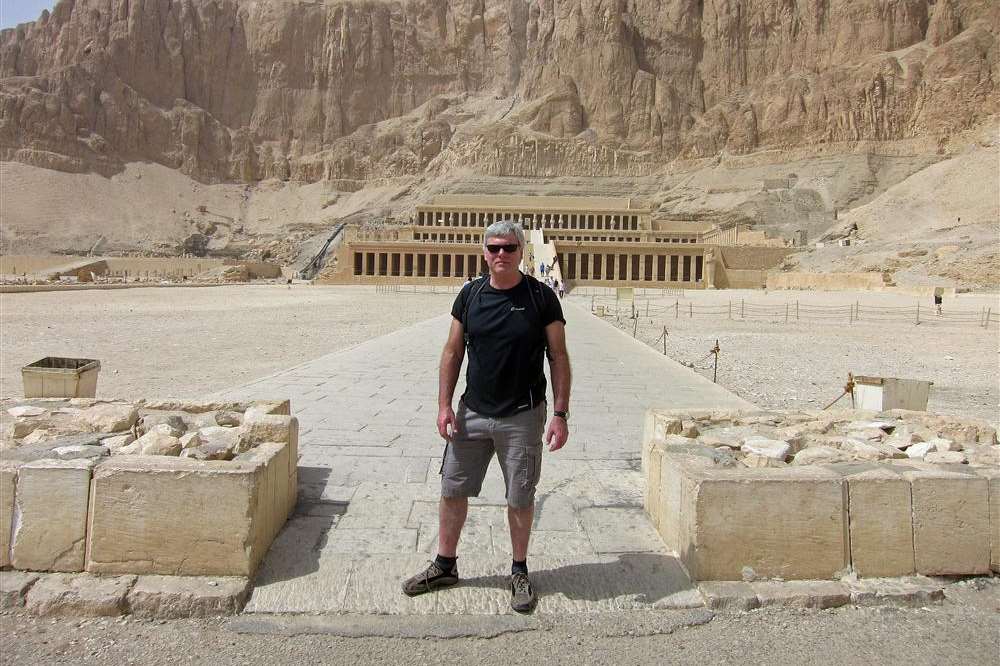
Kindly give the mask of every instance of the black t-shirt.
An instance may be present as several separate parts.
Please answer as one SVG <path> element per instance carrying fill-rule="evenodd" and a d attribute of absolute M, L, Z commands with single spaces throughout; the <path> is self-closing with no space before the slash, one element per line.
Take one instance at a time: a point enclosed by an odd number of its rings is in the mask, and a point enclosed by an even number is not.
<path fill-rule="evenodd" d="M 534 407 L 544 400 L 547 386 L 543 370 L 546 345 L 545 327 L 556 321 L 565 321 L 558 298 L 552 289 L 525 275 L 515 287 L 505 290 L 494 289 L 485 277 L 464 286 L 453 305 L 452 316 L 463 324 L 468 349 L 467 386 L 462 398 L 466 405 L 475 412 L 492 417 L 508 416 Z"/>

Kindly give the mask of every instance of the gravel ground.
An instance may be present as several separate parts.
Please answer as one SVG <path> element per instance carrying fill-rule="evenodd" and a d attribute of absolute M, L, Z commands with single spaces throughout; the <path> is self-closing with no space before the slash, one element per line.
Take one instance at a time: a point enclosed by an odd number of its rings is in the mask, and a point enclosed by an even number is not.
<path fill-rule="evenodd" d="M 443 293 L 376 293 L 373 288 L 295 285 L 290 289 L 283 285 L 160 288 L 0 294 L 0 396 L 22 397 L 21 367 L 46 356 L 97 358 L 102 362 L 97 391 L 100 397 L 192 398 L 233 387 L 449 311 L 454 295 Z"/>
<path fill-rule="evenodd" d="M 712 361 L 707 352 L 719 341 L 718 382 L 738 395 L 765 408 L 822 408 L 841 394 L 849 372 L 857 374 L 933 380 L 928 411 L 985 419 L 996 425 L 1000 419 L 1000 391 L 997 353 L 1000 349 L 996 323 L 986 330 L 974 321 L 984 307 L 1000 313 L 998 295 L 962 295 L 944 300 L 944 317 L 938 320 L 926 298 L 883 293 L 855 292 L 774 292 L 732 291 L 638 294 L 636 303 L 639 313 L 638 337 L 662 352 L 662 327 L 667 326 L 666 354 L 681 363 L 694 363 L 699 373 L 712 378 Z M 632 333 L 634 320 L 609 316 L 605 319 Z M 590 307 L 592 295 L 577 293 L 570 298 L 584 307 Z M 614 296 L 595 296 L 594 304 L 616 305 Z M 850 305 L 860 303 L 861 321 L 851 321 Z M 915 307 L 921 303 L 921 324 L 916 324 Z M 969 313 L 973 321 L 959 322 L 960 313 Z M 795 321 L 795 302 L 799 303 L 800 319 Z M 789 321 L 785 323 L 784 304 L 789 306 Z M 738 319 L 742 300 L 746 319 Z M 838 405 L 849 406 L 849 398 L 845 396 Z M 731 302 L 733 319 L 727 318 Z M 892 320 L 874 322 L 875 317 Z"/>
<path fill-rule="evenodd" d="M 351 665 L 375 663 L 518 664 L 541 660 L 551 664 L 630 664 L 703 663 L 860 664 L 885 663 L 974 665 L 996 663 L 1000 649 L 1000 587 L 994 584 L 981 591 L 961 589 L 940 606 L 910 609 L 846 607 L 827 611 L 764 609 L 737 615 L 716 615 L 709 623 L 677 627 L 684 619 L 704 611 L 670 611 L 538 618 L 545 628 L 490 638 L 422 639 L 386 637 L 347 638 L 327 635 L 283 636 L 233 633 L 224 619 L 158 621 L 114 619 L 46 619 L 10 612 L 0 615 L 0 664 L 53 663 L 123 664 L 217 663 L 226 664 L 326 663 Z M 399 618 L 402 633 L 409 619 Z"/>

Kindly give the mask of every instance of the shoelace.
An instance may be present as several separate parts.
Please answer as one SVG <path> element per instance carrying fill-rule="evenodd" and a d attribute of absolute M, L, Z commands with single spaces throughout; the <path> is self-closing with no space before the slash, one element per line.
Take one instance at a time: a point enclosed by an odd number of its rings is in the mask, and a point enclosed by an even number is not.
<path fill-rule="evenodd" d="M 421 574 L 421 578 L 417 581 L 424 586 L 428 592 L 432 591 L 430 584 L 430 580 L 444 573 L 442 569 L 433 560 L 429 561 L 430 566 Z"/>
<path fill-rule="evenodd" d="M 528 577 L 523 575 L 515 575 L 512 582 L 515 592 L 526 594 L 530 594 L 531 588 Z"/>

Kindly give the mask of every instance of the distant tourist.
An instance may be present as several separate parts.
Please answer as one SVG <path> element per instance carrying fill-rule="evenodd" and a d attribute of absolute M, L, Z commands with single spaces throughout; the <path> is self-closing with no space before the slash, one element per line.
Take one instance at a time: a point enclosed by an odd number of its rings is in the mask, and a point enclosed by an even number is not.
<path fill-rule="evenodd" d="M 546 273 L 546 266 L 544 262 L 544 261 L 539 263 L 539 274 L 544 277 Z"/>
<path fill-rule="evenodd" d="M 559 281 L 560 280 L 555 280 L 554 283 L 560 299 L 564 298 L 565 290 L 564 283 Z"/>
<path fill-rule="evenodd" d="M 942 314 L 943 292 L 943 288 L 935 288 L 933 298 L 937 316 L 943 315 Z"/>
<path fill-rule="evenodd" d="M 525 613 L 535 609 L 536 597 L 528 576 L 527 555 L 544 440 L 552 453 L 563 447 L 568 439 L 568 408 L 571 379 L 562 308 L 552 292 L 519 270 L 525 243 L 522 226 L 511 221 L 498 221 L 485 230 L 483 255 L 489 269 L 489 277 L 464 285 L 452 308 L 452 319 L 440 366 L 438 433 L 446 442 L 440 470 L 441 486 L 437 555 L 427 568 L 403 583 L 403 593 L 413 596 L 458 584 L 457 549 L 468 509 L 468 497 L 478 497 L 491 459 L 496 456 L 504 472 L 512 555 L 510 586 L 512 610 Z M 457 414 L 452 408 L 453 396 L 467 348 L 469 355 L 465 391 L 458 404 Z M 554 406 L 553 416 L 545 428 L 547 385 L 543 365 L 548 356 Z"/>

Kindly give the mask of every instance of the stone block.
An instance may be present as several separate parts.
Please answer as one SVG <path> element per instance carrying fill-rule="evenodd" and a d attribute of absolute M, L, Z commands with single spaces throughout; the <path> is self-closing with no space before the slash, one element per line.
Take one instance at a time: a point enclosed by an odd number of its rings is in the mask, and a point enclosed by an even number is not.
<path fill-rule="evenodd" d="M 740 580 L 748 569 L 757 577 L 779 577 L 787 579 L 833 578 L 848 565 L 845 490 L 840 476 L 826 470 L 789 467 L 784 469 L 743 469 L 737 472 L 714 469 L 703 469 L 686 475 L 680 501 L 679 555 L 695 580 Z"/>
<path fill-rule="evenodd" d="M 16 480 L 17 474 L 17 464 L 11 461 L 0 460 L 0 567 L 10 566 L 10 542 L 14 509 Z"/>
<path fill-rule="evenodd" d="M 988 486 L 989 520 L 990 527 L 989 534 L 991 555 L 990 560 L 991 569 L 995 572 L 1000 572 L 1000 468 L 986 468 L 976 470 L 978 476 L 987 479 Z"/>
<path fill-rule="evenodd" d="M 644 505 L 654 527 L 658 532 L 661 514 L 660 509 L 660 495 L 661 489 L 660 478 L 663 452 L 662 448 L 648 451 L 644 451 L 642 467 L 645 482 L 644 495 Z"/>
<path fill-rule="evenodd" d="M 140 576 L 125 598 L 128 609 L 136 616 L 163 619 L 233 615 L 242 611 L 250 592 L 249 578 L 240 577 Z"/>
<path fill-rule="evenodd" d="M 96 617 L 123 615 L 126 611 L 126 595 L 136 580 L 136 576 L 95 576 L 88 574 L 77 574 L 56 573 L 41 576 L 28 592 L 26 602 L 27 610 L 36 615 L 43 616 L 63 615 Z"/>
<path fill-rule="evenodd" d="M 699 588 L 707 606 L 713 610 L 730 611 L 748 611 L 759 607 L 760 603 L 755 592 L 748 583 L 736 581 L 713 581 L 701 583 Z"/>
<path fill-rule="evenodd" d="M 87 570 L 94 573 L 137 573 L 142 574 L 251 576 L 293 503 L 294 489 L 288 486 L 288 446 L 271 443 L 232 461 L 201 462 L 183 458 L 151 457 L 118 457 L 102 465 L 95 470 L 90 518 Z"/>
<path fill-rule="evenodd" d="M 138 411 L 132 404 L 114 403 L 101 403 L 79 412 L 76 418 L 78 424 L 83 430 L 93 432 L 122 432 L 127 430 L 135 424 L 138 417 Z"/>
<path fill-rule="evenodd" d="M 19 467 L 15 501 L 18 518 L 11 537 L 12 564 L 15 568 L 25 570 L 75 572 L 84 570 L 87 519 L 91 477 L 94 461 L 86 459 L 66 460 L 42 459 Z"/>
<path fill-rule="evenodd" d="M 257 414 L 250 410 L 246 415 L 242 423 L 238 428 L 237 440 L 235 451 L 241 453 L 249 450 L 259 443 L 268 442 L 288 442 L 298 437 L 298 418 L 283 415 L 263 414 Z"/>
<path fill-rule="evenodd" d="M 927 575 L 961 575 L 986 573 L 990 571 L 990 548 L 988 480 L 980 476 L 940 470 L 910 470 L 902 473 L 911 484 L 914 555 L 916 572 Z"/>
<path fill-rule="evenodd" d="M 850 475 L 845 478 L 848 488 L 851 561 L 854 569 L 860 576 L 871 577 L 902 576 L 914 573 L 913 539 L 911 513 L 910 483 L 893 469 L 879 468 Z"/>
<path fill-rule="evenodd" d="M 850 594 L 847 588 L 839 582 L 820 580 L 796 580 L 781 582 L 756 582 L 750 584 L 758 599 L 761 607 L 779 606 L 820 609 L 833 608 L 845 605 L 850 602 Z"/>
<path fill-rule="evenodd" d="M 0 571 L 0 609 L 18 608 L 24 605 L 27 592 L 38 579 L 40 574 L 9 570 L 11 571 Z"/>
<path fill-rule="evenodd" d="M 860 606 L 879 606 L 886 605 L 910 607 L 919 607 L 942 602 L 945 596 L 942 586 L 922 577 L 912 577 L 910 578 L 891 578 L 887 579 L 873 578 L 850 582 L 846 584 L 851 596 L 851 603 Z"/>
<path fill-rule="evenodd" d="M 660 473 L 658 479 L 655 504 L 646 506 L 653 520 L 654 526 L 668 549 L 679 554 L 682 547 L 681 533 L 684 519 L 688 516 L 681 511 L 685 497 L 684 479 L 689 470 L 711 467 L 713 463 L 711 459 L 693 455 L 668 452 L 662 444 L 653 450 L 659 457 Z M 650 482 L 655 482 L 656 476 Z"/>

